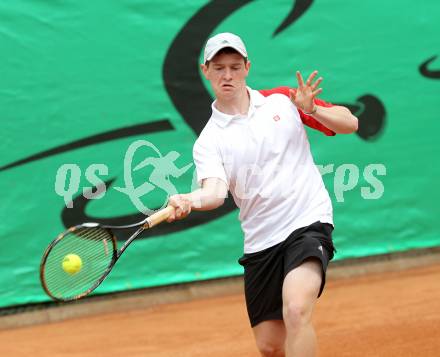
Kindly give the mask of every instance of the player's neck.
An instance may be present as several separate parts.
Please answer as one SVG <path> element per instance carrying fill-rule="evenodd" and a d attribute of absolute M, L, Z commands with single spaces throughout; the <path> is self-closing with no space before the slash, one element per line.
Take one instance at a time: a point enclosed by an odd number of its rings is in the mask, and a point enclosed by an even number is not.
<path fill-rule="evenodd" d="M 217 97 L 216 101 L 215 106 L 219 111 L 225 114 L 232 115 L 246 115 L 248 112 L 250 103 L 250 99 L 249 94 L 246 88 L 245 88 L 234 96 L 228 97 Z"/>

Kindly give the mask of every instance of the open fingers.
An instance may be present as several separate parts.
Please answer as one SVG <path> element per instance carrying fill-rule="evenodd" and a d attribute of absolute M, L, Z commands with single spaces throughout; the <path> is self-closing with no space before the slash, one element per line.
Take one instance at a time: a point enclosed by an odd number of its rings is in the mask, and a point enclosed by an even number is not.
<path fill-rule="evenodd" d="M 313 81 L 313 80 L 318 73 L 318 72 L 316 69 L 315 72 L 314 70 L 308 78 L 306 82 L 307 87 L 308 86 L 311 86 L 311 84 Z"/>
<path fill-rule="evenodd" d="M 296 75 L 297 79 L 299 88 L 302 88 L 304 86 L 304 82 L 301 74 L 298 70 L 296 73 Z"/>
<path fill-rule="evenodd" d="M 311 90 L 314 91 L 318 88 L 323 79 L 322 77 L 318 78 L 311 86 Z"/>
<path fill-rule="evenodd" d="M 318 88 L 318 89 L 312 92 L 312 96 L 313 98 L 320 94 L 322 92 L 322 88 Z"/>

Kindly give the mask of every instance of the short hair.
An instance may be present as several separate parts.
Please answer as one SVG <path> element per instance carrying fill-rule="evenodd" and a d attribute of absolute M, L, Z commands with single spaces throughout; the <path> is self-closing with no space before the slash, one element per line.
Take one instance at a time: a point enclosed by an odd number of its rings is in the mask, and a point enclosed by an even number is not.
<path fill-rule="evenodd" d="M 242 56 L 238 51 L 231 47 L 226 47 L 224 48 L 223 48 L 216 53 L 213 58 L 217 56 L 217 55 L 224 54 L 238 54 L 243 58 L 245 65 L 247 62 L 247 58 Z M 207 66 L 209 65 L 210 61 L 206 61 L 205 64 Z"/>

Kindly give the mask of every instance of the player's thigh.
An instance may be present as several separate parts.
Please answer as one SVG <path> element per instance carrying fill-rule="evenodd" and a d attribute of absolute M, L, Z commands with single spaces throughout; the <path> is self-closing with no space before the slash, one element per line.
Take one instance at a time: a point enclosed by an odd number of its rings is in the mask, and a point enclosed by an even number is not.
<path fill-rule="evenodd" d="M 282 291 L 283 301 L 283 316 L 290 309 L 308 317 L 310 316 L 319 293 L 321 287 L 323 271 L 321 261 L 316 258 L 308 258 L 299 266 L 288 273 L 284 279 Z"/>
<path fill-rule="evenodd" d="M 262 352 L 277 351 L 284 351 L 284 346 L 286 335 L 286 331 L 285 326 L 283 320 L 268 320 L 260 323 L 253 327 L 253 331 L 258 349 Z"/>

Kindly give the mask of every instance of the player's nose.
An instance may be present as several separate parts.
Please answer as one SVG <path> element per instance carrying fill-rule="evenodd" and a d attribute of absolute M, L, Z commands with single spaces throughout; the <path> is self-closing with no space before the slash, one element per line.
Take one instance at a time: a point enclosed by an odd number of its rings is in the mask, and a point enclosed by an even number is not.
<path fill-rule="evenodd" d="M 230 68 L 226 68 L 224 73 L 224 77 L 227 81 L 228 80 L 232 79 L 232 70 Z"/>

